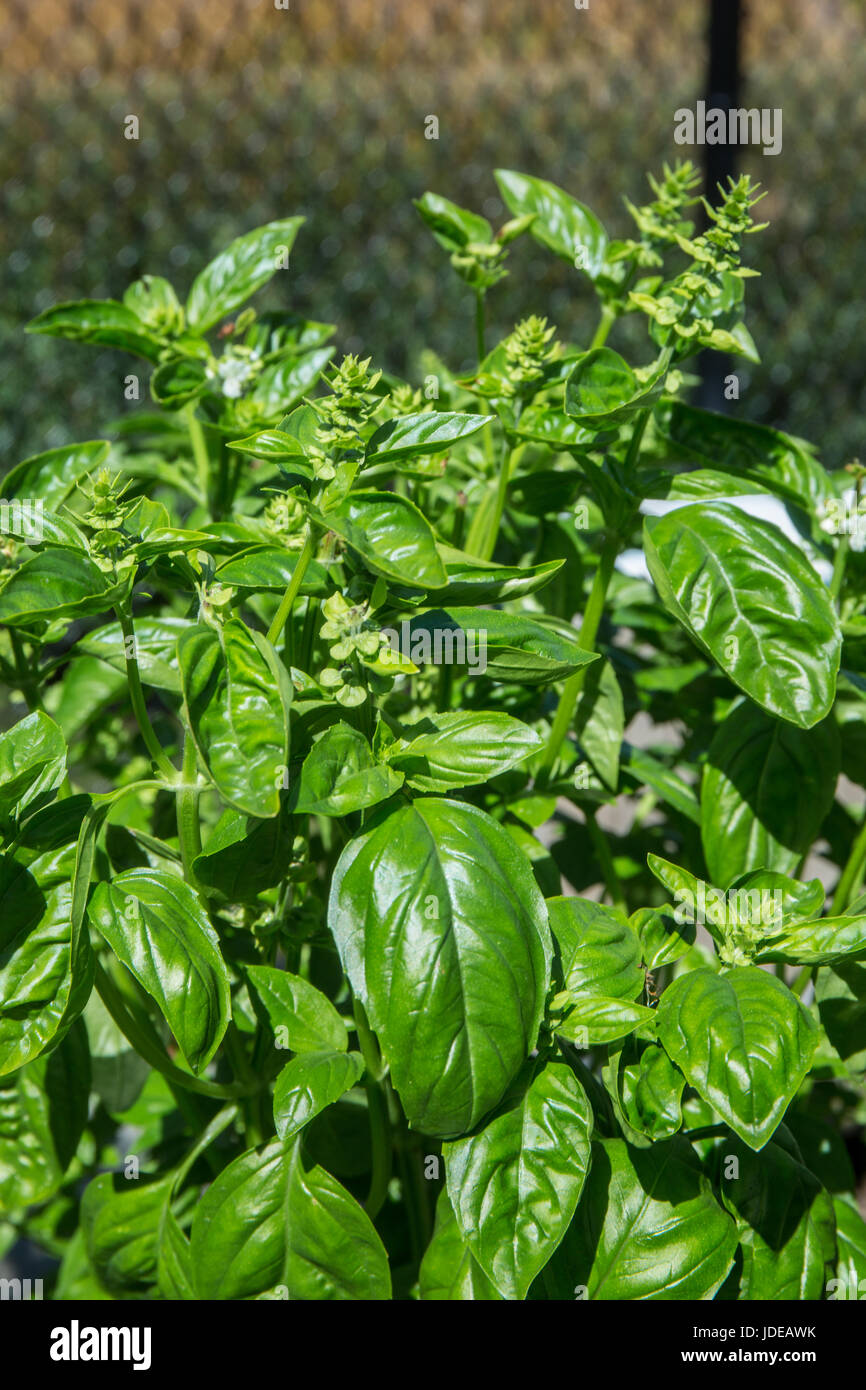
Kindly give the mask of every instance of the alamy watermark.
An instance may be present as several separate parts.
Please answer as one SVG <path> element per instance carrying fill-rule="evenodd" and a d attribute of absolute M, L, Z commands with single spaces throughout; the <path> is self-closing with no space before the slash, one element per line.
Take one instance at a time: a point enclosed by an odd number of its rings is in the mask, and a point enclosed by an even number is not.
<path fill-rule="evenodd" d="M 686 889 L 676 889 L 675 894 L 677 905 L 673 914 L 677 925 L 689 924 L 708 925 L 723 928 L 750 926 L 778 926 L 783 920 L 783 895 L 780 889 L 731 889 L 725 892 L 699 881 L 696 892 Z"/>
<path fill-rule="evenodd" d="M 764 155 L 778 155 L 782 149 L 782 108 L 733 108 L 726 110 L 714 107 L 708 109 L 705 101 L 697 101 L 696 109 L 680 108 L 674 112 L 674 141 L 681 145 L 762 145 Z"/>
<path fill-rule="evenodd" d="M 465 629 L 446 627 L 412 627 L 410 620 L 402 620 L 399 633 L 396 628 L 383 628 L 382 633 L 387 642 L 380 659 L 385 665 L 389 664 L 389 651 L 396 665 L 402 659 L 417 666 L 434 665 L 451 665 L 464 666 L 477 675 L 487 671 L 487 633 L 485 629 Z"/>
<path fill-rule="evenodd" d="M 13 536 L 27 543 L 39 543 L 43 540 L 44 526 L 44 505 L 42 499 L 23 498 L 9 500 L 0 498 L 0 534 Z"/>

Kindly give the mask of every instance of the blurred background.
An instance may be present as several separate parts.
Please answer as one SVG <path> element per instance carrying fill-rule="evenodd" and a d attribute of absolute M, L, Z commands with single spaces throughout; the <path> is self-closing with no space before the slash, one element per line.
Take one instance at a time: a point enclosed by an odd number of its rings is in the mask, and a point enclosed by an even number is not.
<path fill-rule="evenodd" d="M 4 92 L 0 101 L 0 334 L 0 473 L 26 455 L 74 439 L 92 437 L 125 409 L 121 385 L 130 360 L 111 352 L 23 334 L 23 324 L 41 309 L 63 299 L 115 296 L 144 271 L 168 276 L 184 291 L 203 264 L 236 235 L 270 219 L 301 212 L 309 219 L 293 251 L 292 309 L 339 325 L 338 345 L 411 377 L 421 348 L 429 345 L 454 368 L 470 365 L 472 304 L 411 205 L 427 187 L 502 221 L 492 169 L 503 165 L 553 180 L 593 207 L 614 237 L 632 231 L 621 196 L 643 201 L 646 171 L 683 152 L 673 141 L 674 111 L 707 95 L 710 0 L 665 0 L 664 6 L 624 0 L 493 0 L 39 0 L 5 0 L 0 26 Z M 866 62 L 862 0 L 742 0 L 740 105 L 783 109 L 783 151 L 773 158 L 749 147 L 735 152 L 739 164 L 770 189 L 761 210 L 772 226 L 749 243 L 749 261 L 763 276 L 748 283 L 749 322 L 764 365 L 737 364 L 748 415 L 813 439 L 831 469 L 857 453 L 864 402 L 862 285 L 866 276 L 866 178 Z M 545 312 L 573 341 L 585 340 L 596 320 L 587 283 L 526 237 L 511 254 L 512 275 L 489 296 L 493 332 L 505 332 L 527 311 Z M 286 279 L 278 276 L 261 305 L 285 308 Z M 140 139 L 123 138 L 126 116 L 139 117 Z M 424 138 L 429 115 L 439 118 L 439 140 Z"/>

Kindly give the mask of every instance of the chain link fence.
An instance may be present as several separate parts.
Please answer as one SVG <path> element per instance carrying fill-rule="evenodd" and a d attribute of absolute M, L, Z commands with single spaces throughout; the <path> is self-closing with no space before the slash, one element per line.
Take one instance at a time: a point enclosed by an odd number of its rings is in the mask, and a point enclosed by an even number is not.
<path fill-rule="evenodd" d="M 282 276 L 260 302 L 337 323 L 340 349 L 365 352 L 392 371 L 413 375 L 420 349 L 430 346 L 455 367 L 469 366 L 472 307 L 411 205 L 429 187 L 498 219 L 504 215 L 491 172 L 497 165 L 522 169 L 562 184 L 596 209 L 614 236 L 631 230 L 620 198 L 644 194 L 644 172 L 674 155 L 674 111 L 701 98 L 706 64 L 706 7 L 691 0 L 639 7 L 620 0 L 476 0 L 334 0 L 190 0 L 7 0 L 0 24 L 3 82 L 0 117 L 2 383 L 0 387 L 0 471 L 34 451 L 97 434 L 126 408 L 122 382 L 130 361 L 111 352 L 25 335 L 22 326 L 38 311 L 61 300 L 121 295 L 128 281 L 145 272 L 168 275 L 182 291 L 205 262 L 231 238 L 262 222 L 299 212 L 308 218 L 293 255 L 290 307 Z M 784 109 L 784 150 L 775 158 L 747 149 L 741 163 L 771 190 L 763 206 L 773 225 L 751 243 L 751 262 L 763 275 L 749 284 L 750 322 L 765 363 L 741 372 L 741 397 L 748 414 L 815 439 L 831 467 L 857 452 L 865 388 L 859 362 L 863 332 L 859 290 L 866 273 L 866 184 L 859 176 L 866 122 L 866 63 L 860 0 L 753 0 L 746 13 L 743 105 Z M 512 276 L 491 296 L 492 332 L 504 332 L 527 311 L 546 312 L 563 334 L 580 341 L 595 323 L 591 299 L 580 279 L 526 238 L 512 256 Z M 138 119 L 138 139 L 124 138 L 130 115 Z M 426 139 L 431 114 L 439 120 L 439 139 Z"/>

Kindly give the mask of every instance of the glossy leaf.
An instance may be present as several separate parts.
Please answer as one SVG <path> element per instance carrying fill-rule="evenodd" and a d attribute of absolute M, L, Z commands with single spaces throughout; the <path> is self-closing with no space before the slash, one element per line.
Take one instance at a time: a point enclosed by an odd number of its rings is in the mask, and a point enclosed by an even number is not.
<path fill-rule="evenodd" d="M 274 967 L 257 965 L 249 967 L 247 974 L 252 987 L 264 1007 L 278 1042 L 295 1053 L 345 1052 L 347 1048 L 346 1025 L 329 999 L 304 978 Z"/>
<path fill-rule="evenodd" d="M 20 720 L 5 733 L 0 741 L 0 820 L 18 820 L 25 811 L 32 814 L 59 787 L 66 773 L 66 743 L 58 726 L 43 711 L 37 711 Z"/>
<path fill-rule="evenodd" d="M 455 607 L 431 610 L 401 623 L 399 636 L 402 652 L 419 665 L 425 664 L 466 666 L 495 680 L 530 685 L 543 684 L 565 678 L 581 667 L 598 659 L 596 654 L 584 651 L 579 646 L 529 618 L 492 609 Z"/>
<path fill-rule="evenodd" d="M 830 719 L 807 731 L 772 718 L 747 702 L 739 702 L 719 727 L 709 749 L 701 786 L 701 837 L 712 880 L 724 886 L 746 872 L 762 868 L 790 874 L 816 838 L 833 802 L 840 761 L 838 729 Z"/>
<path fill-rule="evenodd" d="M 457 443 L 478 433 L 488 422 L 488 416 L 431 411 L 403 416 L 387 421 L 376 430 L 366 447 L 365 464 L 380 463 L 405 459 L 421 455 L 427 456 L 445 452 Z"/>
<path fill-rule="evenodd" d="M 46 1201 L 60 1186 L 78 1147 L 87 1120 L 90 1079 L 90 1063 L 86 1035 L 81 1025 L 76 1023 L 58 1047 L 0 1080 L 0 1213 L 16 1211 Z"/>
<path fill-rule="evenodd" d="M 639 941 L 621 912 L 614 908 L 577 897 L 554 897 L 547 901 L 551 929 L 558 949 L 563 986 L 572 999 L 594 995 L 632 1002 L 638 998 L 644 983 Z"/>
<path fill-rule="evenodd" d="M 109 453 L 109 445 L 106 441 L 98 440 L 60 446 L 30 457 L 11 469 L 4 477 L 2 485 L 3 498 L 40 498 L 46 511 L 56 511 L 74 490 L 79 479 L 94 471 L 105 462 Z"/>
<path fill-rule="evenodd" d="M 519 764 L 543 746 L 540 737 L 524 723 L 504 713 L 467 711 L 434 715 L 404 732 L 407 742 L 405 747 L 398 745 L 398 751 L 389 750 L 389 767 L 402 774 L 414 789 L 431 792 L 443 792 L 485 781 Z"/>
<path fill-rule="evenodd" d="M 333 877 L 327 917 L 345 970 L 375 1030 L 411 1126 L 427 1134 L 448 1137 L 465 1133 L 501 1100 L 536 1041 L 548 979 L 549 943 L 546 912 L 529 864 L 503 828 L 475 806 L 427 797 L 410 805 L 381 812 L 343 851 Z"/>
<path fill-rule="evenodd" d="M 523 1300 L 534 1277 L 540 1272 L 564 1237 L 577 1206 L 589 1166 L 592 1111 L 582 1087 L 566 1063 L 533 1063 L 515 1084 L 499 1108 L 478 1133 L 443 1146 L 449 1196 L 464 1242 L 504 1298 Z"/>
<path fill-rule="evenodd" d="M 229 1300 L 256 1297 L 282 1287 L 291 1301 L 386 1300 L 391 1294 L 387 1255 L 371 1222 L 354 1198 L 321 1167 L 307 1166 L 298 1141 L 288 1146 L 277 1140 L 260 1150 L 251 1150 L 232 1162 L 215 1180 L 196 1209 L 192 1225 L 191 1246 L 199 1299 Z"/>
<path fill-rule="evenodd" d="M 645 518 L 644 535 L 647 563 L 663 603 L 730 679 L 764 710 L 801 728 L 810 728 L 826 716 L 833 702 L 841 647 L 840 624 L 827 591 L 802 553 L 772 524 L 750 517 L 732 503 L 715 502 L 680 508 L 662 518 Z"/>
<path fill-rule="evenodd" d="M 657 1012 L 658 1035 L 665 1049 L 696 1090 L 713 1107 L 752 1150 L 761 1150 L 775 1131 L 808 1070 L 818 1042 L 818 1026 L 786 986 L 774 976 L 754 967 L 739 967 L 721 975 L 702 968 L 677 978 L 664 992 Z"/>
<path fill-rule="evenodd" d="M 239 237 L 209 263 L 193 282 L 186 304 L 187 325 L 195 332 L 203 333 L 243 303 L 272 277 L 290 251 L 303 219 L 294 217 L 269 223 Z"/>
<path fill-rule="evenodd" d="M 421 1262 L 419 1277 L 419 1294 L 422 1301 L 500 1301 L 500 1295 L 472 1254 L 461 1233 L 448 1197 L 447 1189 L 443 1187 L 438 1198 L 434 1233 Z"/>
<path fill-rule="evenodd" d="M 14 571 L 0 591 L 0 623 L 12 626 L 30 627 L 37 623 L 64 617 L 78 617 L 105 611 L 112 604 L 105 574 L 87 557 L 74 551 L 52 548 L 36 554 Z"/>
<path fill-rule="evenodd" d="M 158 1005 L 188 1063 L 196 1073 L 206 1066 L 219 1046 L 231 1015 L 229 979 L 216 934 L 192 889 L 180 879 L 161 870 L 129 869 L 97 887 L 89 904 L 89 917 L 116 955 Z"/>
<path fill-rule="evenodd" d="M 593 349 L 577 358 L 566 383 L 565 400 L 566 412 L 581 425 L 590 427 L 594 425 L 615 426 L 627 420 L 637 411 L 648 408 L 661 395 L 664 373 L 657 370 L 649 372 L 645 379 L 639 376 L 619 354 L 606 347 Z"/>
<path fill-rule="evenodd" d="M 303 763 L 300 773 L 290 789 L 289 806 L 295 812 L 332 816 L 343 816 L 373 806 L 393 795 L 403 785 L 403 772 L 390 766 L 377 764 L 366 738 L 356 729 L 340 721 L 329 728 L 315 744 Z"/>
<path fill-rule="evenodd" d="M 235 619 L 229 619 L 219 631 L 199 622 L 178 640 L 178 655 L 184 699 L 199 756 L 224 800 L 239 810 L 262 819 L 276 815 L 280 808 L 280 793 L 289 759 L 289 707 L 293 692 L 286 672 L 267 640 Z"/>
<path fill-rule="evenodd" d="M 434 533 L 429 523 L 411 502 L 395 494 L 369 490 L 354 492 L 325 516 L 328 527 L 337 533 L 374 573 L 407 584 L 422 587 L 443 587 L 447 582 L 447 573 L 437 550 Z"/>
<path fill-rule="evenodd" d="M 358 1052 L 305 1052 L 288 1062 L 277 1077 L 274 1092 L 274 1121 L 278 1136 L 284 1141 L 290 1140 L 321 1111 L 338 1100 L 361 1080 L 365 1067 L 363 1058 Z"/>
<path fill-rule="evenodd" d="M 608 239 L 602 224 L 589 209 L 552 183 L 513 171 L 499 169 L 494 172 L 501 195 L 514 216 L 536 215 L 530 231 L 535 238 L 558 256 L 586 272 L 593 280 L 602 272 Z"/>
<path fill-rule="evenodd" d="M 158 361 L 162 346 L 160 338 L 146 327 L 135 313 L 124 304 L 109 299 L 105 300 L 86 300 L 57 304 L 43 311 L 27 325 L 27 332 L 64 338 L 69 340 L 128 351 L 151 361 Z"/>

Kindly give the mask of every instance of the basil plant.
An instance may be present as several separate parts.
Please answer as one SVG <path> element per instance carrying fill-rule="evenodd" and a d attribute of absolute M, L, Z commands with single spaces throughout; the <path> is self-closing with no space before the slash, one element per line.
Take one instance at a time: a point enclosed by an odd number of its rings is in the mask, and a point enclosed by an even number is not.
<path fill-rule="evenodd" d="M 452 371 L 430 353 L 410 383 L 357 356 L 335 357 L 332 326 L 246 303 L 272 276 L 279 287 L 301 219 L 279 220 L 240 237 L 197 275 L 185 301 L 158 275 L 135 281 L 121 300 L 64 303 L 39 314 L 29 331 L 127 351 L 143 363 L 122 380 L 125 398 L 153 397 L 90 441 L 50 449 L 13 467 L 3 482 L 0 667 L 10 710 L 0 756 L 0 1253 L 24 1237 L 54 1258 L 48 1293 L 57 1300 L 640 1300 L 857 1298 L 866 1287 L 866 1232 L 847 1143 L 866 1110 L 866 826 L 866 569 L 861 466 L 827 472 L 807 442 L 746 420 L 735 369 L 727 379 L 728 414 L 688 404 L 697 353 L 716 348 L 736 365 L 759 360 L 744 320 L 745 253 L 758 191 L 746 177 L 723 189 L 695 230 L 697 172 L 687 163 L 664 168 L 621 241 L 568 192 L 516 171 L 495 176 L 510 217 L 500 228 L 434 192 L 418 199 L 420 254 L 444 252 L 466 288 L 469 370 Z M 488 297 L 515 265 L 529 237 L 569 264 L 576 293 L 598 296 L 598 328 L 588 344 L 539 315 L 488 343 Z"/>

